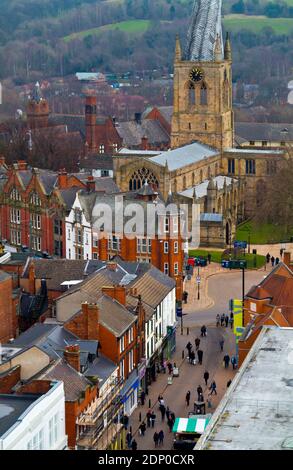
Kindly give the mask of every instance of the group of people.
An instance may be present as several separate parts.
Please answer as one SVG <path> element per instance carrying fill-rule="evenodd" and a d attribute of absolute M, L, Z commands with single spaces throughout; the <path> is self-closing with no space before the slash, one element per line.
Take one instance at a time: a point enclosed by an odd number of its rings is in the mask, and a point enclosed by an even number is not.
<path fill-rule="evenodd" d="M 230 325 L 231 329 L 233 328 L 234 316 L 232 311 L 229 318 L 229 315 L 224 313 L 220 316 L 221 315 L 217 314 L 216 319 L 216 326 L 219 327 L 224 327 L 222 326 L 228 327 L 228 323 Z"/>
<path fill-rule="evenodd" d="M 233 368 L 233 370 L 236 369 L 237 365 L 237 361 L 235 355 L 230 358 L 231 357 L 227 354 L 226 353 L 223 359 L 224 364 L 225 368 L 228 368 L 231 360 L 231 364 Z"/>
<path fill-rule="evenodd" d="M 159 394 L 158 401 L 158 408 L 161 414 L 161 421 L 164 422 L 166 417 L 167 421 L 167 425 L 171 433 L 175 422 L 175 415 L 165 403 L 163 396 Z M 139 432 L 140 436 L 144 437 L 146 432 L 147 428 L 155 428 L 156 419 L 157 417 L 153 409 L 149 408 L 146 417 L 146 424 L 144 420 L 139 427 Z M 159 431 L 155 431 L 153 435 L 153 440 L 156 448 L 164 445 L 164 437 L 165 437 L 163 429 Z M 137 451 L 137 443 L 134 444 L 135 449 L 133 449 L 133 440 L 131 435 L 131 440 L 129 443 L 130 437 L 128 432 L 127 442 L 128 446 L 127 447 Z"/>
<path fill-rule="evenodd" d="M 190 341 L 189 341 L 186 346 L 186 348 L 188 352 L 188 357 L 189 363 L 195 365 L 196 363 L 196 354 Z M 195 342 L 195 349 L 197 353 L 198 361 L 198 362 L 201 366 L 202 363 L 203 357 L 203 352 L 200 348 L 199 350 L 200 343 L 200 339 L 196 337 Z"/>
<path fill-rule="evenodd" d="M 278 257 L 274 258 L 276 257 L 270 255 L 270 253 L 267 253 L 266 257 L 266 261 L 268 265 L 271 262 L 272 267 L 274 267 L 274 266 L 279 264 L 280 262 L 280 258 Z M 280 255 L 282 258 L 283 253 L 283 249 L 281 249 L 280 251 Z"/>

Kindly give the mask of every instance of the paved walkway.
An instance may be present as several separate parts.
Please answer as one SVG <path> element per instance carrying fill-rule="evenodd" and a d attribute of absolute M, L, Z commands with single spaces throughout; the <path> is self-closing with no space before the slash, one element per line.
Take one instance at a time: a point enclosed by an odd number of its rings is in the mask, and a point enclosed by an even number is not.
<path fill-rule="evenodd" d="M 190 334 L 180 334 L 180 327 L 177 331 L 177 346 L 175 355 L 172 359 L 179 367 L 179 377 L 173 378 L 173 385 L 167 385 L 168 373 L 162 373 L 157 376 L 157 380 L 149 388 L 149 394 L 143 407 L 139 406 L 132 415 L 130 419 L 130 424 L 134 436 L 138 444 L 138 450 L 150 450 L 154 449 L 153 435 L 155 431 L 159 432 L 162 429 L 165 435 L 165 442 L 161 449 L 166 450 L 172 450 L 174 434 L 170 433 L 166 422 L 161 422 L 161 416 L 158 406 L 158 396 L 162 393 L 166 405 L 174 412 L 176 417 L 187 417 L 189 411 L 193 411 L 193 404 L 197 397 L 196 390 L 199 384 L 202 386 L 205 398 L 206 400 L 209 392 L 204 384 L 203 374 L 207 368 L 210 375 L 208 386 L 214 378 L 216 382 L 218 395 L 212 397 L 212 409 L 206 408 L 206 412 L 213 412 L 226 391 L 228 380 L 233 378 L 236 371 L 233 371 L 231 366 L 226 370 L 223 366 L 223 357 L 226 351 L 230 356 L 235 354 L 235 340 L 230 328 L 218 328 L 215 326 L 208 328 L 208 333 L 206 338 L 200 338 L 201 342 L 200 347 L 203 351 L 203 365 L 190 365 L 186 359 L 182 359 L 182 350 L 186 354 L 186 344 L 190 341 L 193 345 L 195 337 L 200 337 L 200 328 L 194 327 L 190 329 Z M 149 399 L 151 402 L 151 407 L 154 411 L 156 415 L 156 422 L 154 428 L 147 429 L 145 437 L 140 436 L 138 432 L 138 428 L 140 424 L 140 417 L 146 421 L 146 414 L 149 408 Z M 185 402 L 185 395 L 189 389 L 191 393 L 190 407 L 188 409 Z M 224 352 L 220 352 L 219 339 L 225 338 Z"/>

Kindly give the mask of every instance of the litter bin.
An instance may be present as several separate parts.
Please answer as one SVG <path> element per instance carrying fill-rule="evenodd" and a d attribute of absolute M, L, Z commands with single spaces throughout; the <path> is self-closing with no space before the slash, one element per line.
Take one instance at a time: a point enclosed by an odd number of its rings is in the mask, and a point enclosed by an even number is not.
<path fill-rule="evenodd" d="M 168 376 L 168 382 L 167 380 L 168 385 L 172 385 L 173 383 L 173 377 L 172 376 Z"/>

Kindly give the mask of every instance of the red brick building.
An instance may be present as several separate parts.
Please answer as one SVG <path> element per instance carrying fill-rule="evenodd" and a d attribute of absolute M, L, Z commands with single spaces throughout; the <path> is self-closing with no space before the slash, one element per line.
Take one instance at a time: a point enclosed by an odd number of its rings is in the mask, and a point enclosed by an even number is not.
<path fill-rule="evenodd" d="M 262 329 L 263 325 L 270 325 L 282 327 L 293 327 L 293 273 L 291 264 L 290 253 L 284 253 L 284 262 L 277 265 L 267 277 L 257 286 L 253 286 L 246 295 L 244 303 L 244 324 L 246 328 L 243 335 L 239 341 L 239 365 L 241 365 Z"/>
<path fill-rule="evenodd" d="M 18 329 L 16 312 L 17 304 L 17 300 L 13 295 L 13 286 L 12 277 L 8 274 L 3 271 L 0 271 L 0 343 L 6 342 L 11 339 L 16 337 Z"/>

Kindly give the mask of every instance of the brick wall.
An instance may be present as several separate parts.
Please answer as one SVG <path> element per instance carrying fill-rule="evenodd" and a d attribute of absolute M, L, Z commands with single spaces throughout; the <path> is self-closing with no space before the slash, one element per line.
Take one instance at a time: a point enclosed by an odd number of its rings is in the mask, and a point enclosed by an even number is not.
<path fill-rule="evenodd" d="M 82 311 L 76 315 L 64 325 L 65 328 L 77 336 L 81 339 L 90 340 L 99 340 L 99 311 L 97 306 L 93 304 L 82 304 Z"/>
<path fill-rule="evenodd" d="M 16 323 L 16 314 L 15 310 L 13 306 L 12 291 L 12 279 L 10 276 L 0 281 L 0 342 L 6 343 L 10 339 L 16 337 L 16 331 L 12 328 Z"/>
<path fill-rule="evenodd" d="M 3 394 L 7 394 L 11 393 L 12 388 L 20 381 L 20 377 L 21 367 L 20 365 L 11 369 L 7 372 L 2 374 L 0 374 L 0 393 Z"/>

